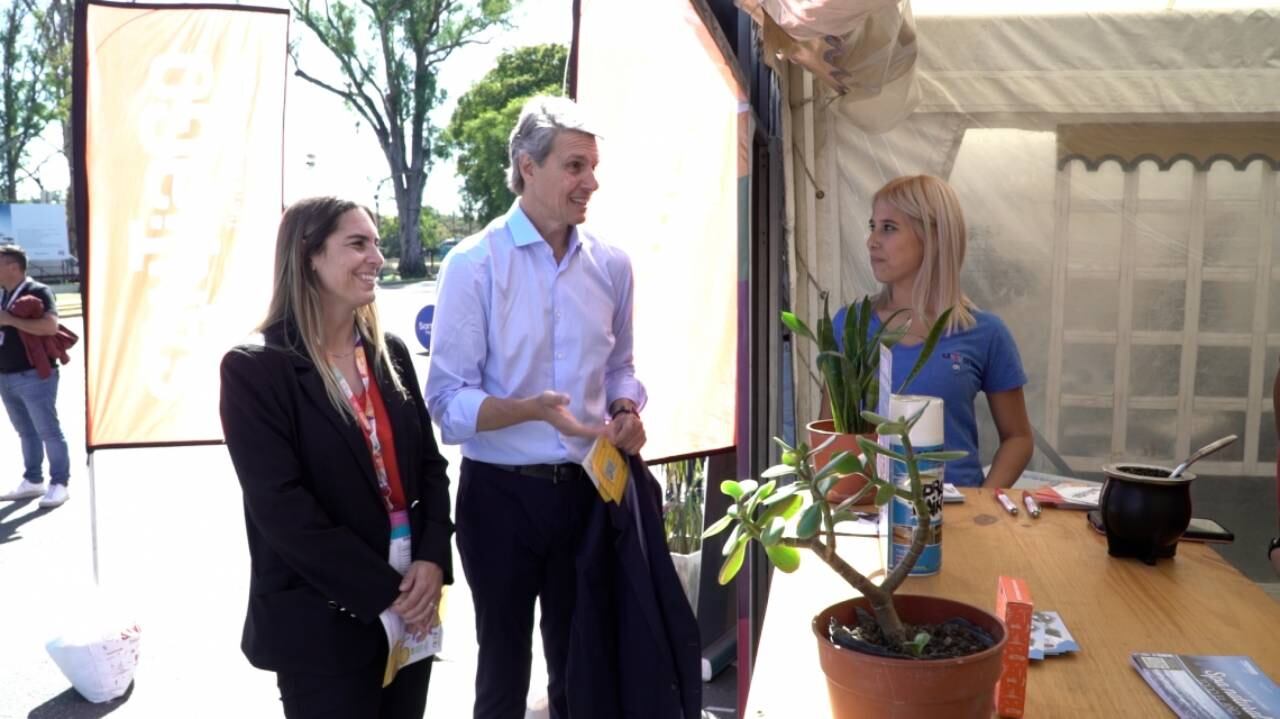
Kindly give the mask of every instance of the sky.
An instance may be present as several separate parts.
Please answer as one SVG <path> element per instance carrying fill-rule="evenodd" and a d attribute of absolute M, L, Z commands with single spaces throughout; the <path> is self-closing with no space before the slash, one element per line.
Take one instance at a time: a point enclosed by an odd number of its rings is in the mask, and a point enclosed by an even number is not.
<path fill-rule="evenodd" d="M 356 112 L 345 107 L 340 98 L 294 75 L 290 61 L 287 91 L 284 202 L 288 203 L 306 196 L 325 194 L 340 195 L 377 208 L 381 214 L 394 214 L 395 201 L 388 178 L 389 169 L 376 138 Z M 569 45 L 572 31 L 572 0 L 519 0 L 511 15 L 511 28 L 492 30 L 484 36 L 485 42 L 456 50 L 440 67 L 440 85 L 446 92 L 446 100 L 430 114 L 433 125 L 443 128 L 448 123 L 458 98 L 496 64 L 497 56 L 508 49 L 553 42 Z M 61 130 L 55 123 L 29 149 L 29 163 L 40 167 L 39 175 L 46 190 L 55 191 L 67 188 L 67 164 L 60 154 Z M 448 214 L 460 207 L 459 186 L 453 160 L 437 161 L 430 174 L 422 202 Z M 299 61 L 309 74 L 337 82 L 336 64 L 323 46 L 297 23 L 291 24 L 291 36 L 299 37 Z M 29 181 L 21 186 L 20 197 L 34 200 L 39 188 Z M 284 3 L 271 0 L 255 4 L 275 5 Z"/>
<path fill-rule="evenodd" d="M 375 137 L 355 112 L 347 109 L 339 98 L 297 77 L 290 76 L 286 114 L 286 202 L 316 194 L 337 194 L 377 206 L 380 214 L 392 214 L 394 205 L 388 166 Z M 553 42 L 569 45 L 572 31 L 572 0 L 523 0 L 512 13 L 512 30 L 491 32 L 487 43 L 465 47 L 453 53 L 441 67 L 440 84 L 447 94 L 445 102 L 430 114 L 435 127 L 446 127 L 458 98 L 495 65 L 499 53 L 518 47 Z M 437 162 L 429 175 L 423 203 L 449 214 L 461 206 L 453 160 Z M 330 71 L 334 67 L 320 43 L 304 36 L 298 58 L 308 73 Z M 314 168 L 308 166 L 308 152 L 315 155 Z"/>

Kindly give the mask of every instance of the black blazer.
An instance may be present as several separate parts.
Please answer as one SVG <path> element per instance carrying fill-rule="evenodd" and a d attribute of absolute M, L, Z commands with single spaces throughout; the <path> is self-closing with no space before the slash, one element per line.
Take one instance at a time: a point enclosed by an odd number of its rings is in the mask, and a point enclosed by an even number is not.
<path fill-rule="evenodd" d="M 379 616 L 398 596 L 401 577 L 388 563 L 390 525 L 367 445 L 360 428 L 331 405 L 320 374 L 310 360 L 289 350 L 292 331 L 279 324 L 265 332 L 265 345 L 236 347 L 222 359 L 220 412 L 226 443 L 242 488 L 252 574 L 241 649 L 253 665 L 266 670 L 335 673 L 373 663 L 386 644 Z M 438 450 L 410 355 L 402 340 L 387 334 L 388 352 L 409 396 L 400 396 L 386 377 L 376 377 L 393 429 L 397 462 L 409 511 L 413 558 L 434 562 L 443 569 L 446 583 L 452 583 L 450 503 L 445 461 Z"/>
<path fill-rule="evenodd" d="M 622 504 L 595 502 L 575 558 L 577 573 L 576 603 L 571 626 L 566 675 L 569 715 L 600 719 L 697 719 L 701 714 L 701 644 L 698 624 L 677 576 L 664 536 L 660 487 L 638 455 L 628 457 L 634 491 L 629 490 Z"/>

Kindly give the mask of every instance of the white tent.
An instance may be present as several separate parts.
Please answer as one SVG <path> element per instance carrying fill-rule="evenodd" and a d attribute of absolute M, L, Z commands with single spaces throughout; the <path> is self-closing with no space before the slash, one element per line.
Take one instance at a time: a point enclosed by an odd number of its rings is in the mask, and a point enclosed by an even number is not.
<path fill-rule="evenodd" d="M 1040 3 L 1035 15 L 1013 3 L 883 2 L 914 22 L 918 105 L 888 132 L 871 135 L 855 122 L 878 130 L 876 116 L 906 112 L 915 98 L 903 84 L 886 84 L 879 98 L 841 97 L 799 65 L 780 62 L 782 91 L 790 109 L 783 118 L 793 308 L 804 319 L 820 314 L 819 289 L 831 290 L 833 307 L 877 290 L 866 259 L 865 234 L 871 194 L 890 178 L 926 172 L 948 178 L 962 198 L 971 233 L 964 281 L 971 298 L 1004 318 L 1018 342 L 1030 381 L 1026 389 L 1032 422 L 1078 471 L 1092 471 L 1117 458 L 1168 463 L 1222 433 L 1239 433 L 1244 440 L 1201 464 L 1201 472 L 1220 475 L 1271 474 L 1276 451 L 1268 391 L 1280 351 L 1280 227 L 1276 176 L 1280 156 L 1280 7 L 1214 3 L 1188 9 L 1175 2 L 1106 3 Z M 797 420 L 817 417 L 818 385 L 811 345 L 797 344 Z M 988 419 L 982 442 L 987 461 L 996 442 Z M 763 6 L 810 5 L 789 0 L 767 0 Z"/>

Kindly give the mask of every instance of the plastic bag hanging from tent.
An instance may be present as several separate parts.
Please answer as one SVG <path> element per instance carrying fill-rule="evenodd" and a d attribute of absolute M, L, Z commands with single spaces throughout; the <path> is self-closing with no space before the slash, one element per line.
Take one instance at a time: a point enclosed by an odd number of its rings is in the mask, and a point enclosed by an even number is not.
<path fill-rule="evenodd" d="M 915 108 L 920 97 L 914 70 L 917 56 L 917 38 L 909 0 L 826 0 L 737 0 L 737 4 L 761 26 L 766 58 L 787 59 L 808 69 L 835 93 L 834 108 L 852 122 L 870 133 L 882 132 L 892 128 Z"/>

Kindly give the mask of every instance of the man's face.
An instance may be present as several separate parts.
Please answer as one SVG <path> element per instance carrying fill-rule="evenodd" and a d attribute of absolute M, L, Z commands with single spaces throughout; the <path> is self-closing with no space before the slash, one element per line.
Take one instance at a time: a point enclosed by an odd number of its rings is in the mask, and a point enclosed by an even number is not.
<path fill-rule="evenodd" d="M 521 169 L 524 176 L 525 188 L 522 197 L 535 215 L 535 223 L 559 227 L 578 225 L 585 221 L 588 202 L 598 186 L 594 174 L 599 158 L 595 136 L 583 132 L 567 130 L 558 133 L 553 142 L 551 152 L 540 167 L 527 156 L 522 158 Z"/>
<path fill-rule="evenodd" d="M 5 258 L 0 257 L 0 285 L 7 287 L 15 287 L 23 278 L 25 273 L 20 269 L 18 262 Z"/>

